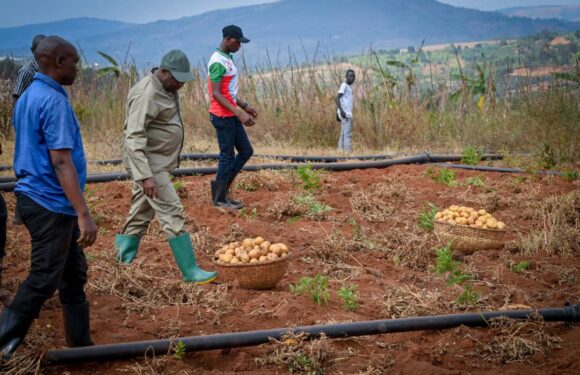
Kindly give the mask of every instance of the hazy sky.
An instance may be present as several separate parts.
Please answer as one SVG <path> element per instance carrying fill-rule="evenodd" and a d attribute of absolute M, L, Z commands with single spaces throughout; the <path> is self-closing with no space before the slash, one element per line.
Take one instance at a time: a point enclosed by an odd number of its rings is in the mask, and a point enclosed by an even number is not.
<path fill-rule="evenodd" d="M 49 22 L 62 19 L 80 17 L 93 17 L 139 23 L 143 23 L 161 19 L 173 19 L 202 13 L 210 10 L 262 3 L 271 2 L 276 0 L 216 0 L 212 1 L 204 0 L 58 0 L 54 1 L 46 0 L 0 0 L 0 27 L 10 27 L 33 23 Z M 439 0 L 450 4 L 487 10 L 524 5 L 579 4 L 579 0 Z"/>

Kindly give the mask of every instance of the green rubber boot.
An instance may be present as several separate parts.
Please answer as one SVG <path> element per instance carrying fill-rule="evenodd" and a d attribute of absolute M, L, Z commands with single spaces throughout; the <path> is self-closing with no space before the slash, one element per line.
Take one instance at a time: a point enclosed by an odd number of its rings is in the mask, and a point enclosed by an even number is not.
<path fill-rule="evenodd" d="M 139 236 L 117 234 L 115 238 L 115 256 L 117 261 L 126 264 L 130 264 L 136 256 L 139 246 L 141 237 Z"/>
<path fill-rule="evenodd" d="M 177 264 L 182 274 L 184 282 L 193 282 L 197 284 L 206 284 L 214 281 L 217 277 L 217 273 L 205 271 L 199 268 L 196 261 L 194 250 L 190 235 L 187 233 L 180 236 L 170 239 L 169 242 L 171 248 Z"/>

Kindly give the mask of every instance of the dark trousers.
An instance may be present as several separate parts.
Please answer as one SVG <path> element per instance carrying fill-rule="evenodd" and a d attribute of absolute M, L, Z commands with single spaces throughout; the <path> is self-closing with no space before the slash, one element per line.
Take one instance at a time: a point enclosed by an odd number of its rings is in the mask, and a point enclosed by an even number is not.
<path fill-rule="evenodd" d="M 246 162 L 250 159 L 253 154 L 253 149 L 243 125 L 236 116 L 228 117 L 220 117 L 210 114 L 210 120 L 215 128 L 220 150 L 220 155 L 216 180 L 222 182 L 230 183 L 242 169 Z M 234 153 L 237 149 L 237 155 Z"/>
<path fill-rule="evenodd" d="M 0 262 L 5 255 L 5 251 L 7 232 L 7 215 L 8 217 L 7 208 L 3 197 L 0 193 Z M 1 267 L 1 262 L 0 265 Z"/>
<path fill-rule="evenodd" d="M 84 289 L 87 279 L 87 262 L 82 248 L 76 243 L 80 233 L 77 224 L 77 217 L 51 212 L 23 194 L 17 194 L 17 207 L 23 222 L 30 234 L 32 247 L 31 252 L 31 266 L 29 275 L 20 286 L 18 291 L 11 304 L 10 309 L 30 318 L 37 318 L 44 302 L 52 296 L 58 288 L 59 296 L 62 305 L 76 305 L 86 303 Z"/>

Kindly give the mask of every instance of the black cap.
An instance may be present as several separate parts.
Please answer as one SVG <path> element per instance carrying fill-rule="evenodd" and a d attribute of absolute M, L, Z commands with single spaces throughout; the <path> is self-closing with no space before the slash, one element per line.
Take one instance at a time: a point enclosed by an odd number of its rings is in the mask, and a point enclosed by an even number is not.
<path fill-rule="evenodd" d="M 224 27 L 222 31 L 223 33 L 223 37 L 225 38 L 230 37 L 238 40 L 242 43 L 246 43 L 250 42 L 250 40 L 244 37 L 243 33 L 241 28 L 235 25 L 231 25 Z"/>

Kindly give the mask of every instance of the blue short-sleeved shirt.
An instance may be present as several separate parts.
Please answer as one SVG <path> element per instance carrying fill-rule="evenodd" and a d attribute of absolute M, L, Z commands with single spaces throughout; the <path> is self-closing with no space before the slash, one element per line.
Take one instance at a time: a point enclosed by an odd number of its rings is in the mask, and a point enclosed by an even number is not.
<path fill-rule="evenodd" d="M 76 216 L 76 212 L 61 187 L 51 162 L 49 150 L 71 150 L 72 159 L 77 172 L 81 190 L 83 192 L 86 178 L 86 164 L 79 123 L 68 100 L 67 94 L 63 87 L 51 78 L 41 73 L 36 73 L 33 82 L 30 86 L 18 100 L 14 112 L 15 140 L 14 163 L 14 170 L 18 180 L 16 185 L 15 192 L 24 194 L 48 210 L 57 213 Z"/>

